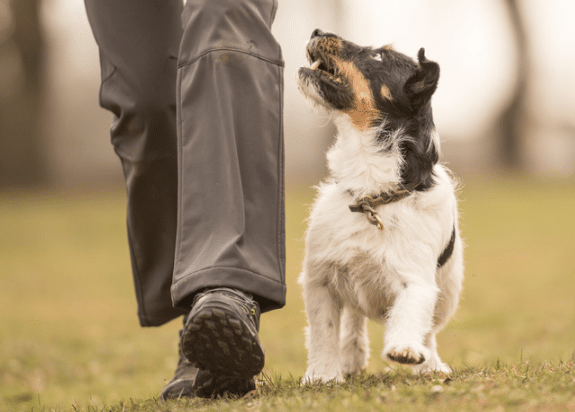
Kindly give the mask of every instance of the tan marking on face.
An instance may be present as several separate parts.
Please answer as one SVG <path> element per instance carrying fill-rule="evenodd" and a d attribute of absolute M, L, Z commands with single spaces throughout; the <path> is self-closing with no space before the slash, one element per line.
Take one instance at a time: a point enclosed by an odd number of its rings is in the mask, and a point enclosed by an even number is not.
<path fill-rule="evenodd" d="M 388 51 L 392 51 L 394 50 L 393 45 L 389 44 L 387 46 L 386 44 L 383 48 L 383 49 Z"/>
<path fill-rule="evenodd" d="M 387 85 L 382 85 L 381 90 L 381 96 L 390 101 L 394 99 L 393 98 L 389 88 Z"/>
<path fill-rule="evenodd" d="M 353 62 L 345 61 L 338 61 L 337 65 L 341 74 L 350 82 L 354 95 L 354 100 L 353 107 L 347 110 L 346 112 L 357 129 L 363 131 L 370 127 L 372 120 L 379 115 L 375 105 L 369 82 Z"/>

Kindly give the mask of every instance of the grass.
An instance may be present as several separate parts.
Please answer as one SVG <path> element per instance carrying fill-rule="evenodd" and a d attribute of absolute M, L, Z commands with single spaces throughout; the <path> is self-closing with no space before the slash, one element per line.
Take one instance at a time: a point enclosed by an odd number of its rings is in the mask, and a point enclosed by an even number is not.
<path fill-rule="evenodd" d="M 125 195 L 117 190 L 82 193 L 1 193 L 0 200 L 0 411 L 182 411 L 192 409 L 232 411 L 361 410 L 491 411 L 520 410 L 575 411 L 575 182 L 541 181 L 518 176 L 467 179 L 461 191 L 462 230 L 466 241 L 466 278 L 461 304 L 455 318 L 438 337 L 440 356 L 455 369 L 449 378 L 439 374 L 422 377 L 412 376 L 406 369 L 381 361 L 382 326 L 370 324 L 372 355 L 367 373 L 342 385 L 299 386 L 299 379 L 304 373 L 306 356 L 302 330 L 306 323 L 297 278 L 300 266 L 307 209 L 313 198 L 312 190 L 292 187 L 287 192 L 288 304 L 284 309 L 263 315 L 261 334 L 266 350 L 266 365 L 256 394 L 244 400 L 196 400 L 165 402 L 158 400 L 159 392 L 175 368 L 179 321 L 160 328 L 143 329 L 138 326 L 124 225 Z"/>

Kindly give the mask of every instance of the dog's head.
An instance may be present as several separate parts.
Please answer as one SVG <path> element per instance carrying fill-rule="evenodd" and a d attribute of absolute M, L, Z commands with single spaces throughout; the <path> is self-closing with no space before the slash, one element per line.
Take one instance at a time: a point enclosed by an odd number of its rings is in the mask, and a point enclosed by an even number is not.
<path fill-rule="evenodd" d="M 419 50 L 417 63 L 412 59 L 388 46 L 377 49 L 359 46 L 336 35 L 315 30 L 307 46 L 307 57 L 312 66 L 299 69 L 300 88 L 305 95 L 315 102 L 329 110 L 335 110 L 348 115 L 355 127 L 361 130 L 378 125 L 384 120 L 396 123 L 418 115 L 420 111 L 428 108 L 431 97 L 436 89 L 439 77 L 439 64 L 426 59 L 424 49 Z"/>
<path fill-rule="evenodd" d="M 433 144 L 431 136 L 434 130 L 430 100 L 437 87 L 439 76 L 439 64 L 427 59 L 423 47 L 419 50 L 417 62 L 387 45 L 377 49 L 359 46 L 336 35 L 315 30 L 312 35 L 307 47 L 307 57 L 311 65 L 299 69 L 299 87 L 305 96 L 328 111 L 345 116 L 358 131 L 365 131 L 370 129 L 377 130 L 377 139 L 384 140 L 392 133 L 401 130 L 403 135 L 409 136 L 401 150 L 406 162 L 425 163 L 427 165 L 415 165 L 415 170 L 408 164 L 401 174 L 404 185 L 422 177 L 430 172 L 432 164 L 437 162 L 437 148 L 429 149 Z"/>

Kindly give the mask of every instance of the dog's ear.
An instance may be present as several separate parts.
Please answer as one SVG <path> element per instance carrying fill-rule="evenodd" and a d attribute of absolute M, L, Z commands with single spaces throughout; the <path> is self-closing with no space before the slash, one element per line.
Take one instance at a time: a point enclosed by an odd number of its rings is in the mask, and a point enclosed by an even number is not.
<path fill-rule="evenodd" d="M 430 101 L 431 97 L 436 90 L 439 78 L 439 66 L 436 62 L 428 60 L 425 56 L 425 48 L 419 48 L 418 57 L 419 65 L 414 75 L 409 78 L 405 84 L 404 89 L 411 102 L 413 109 L 418 110 L 425 104 Z"/>

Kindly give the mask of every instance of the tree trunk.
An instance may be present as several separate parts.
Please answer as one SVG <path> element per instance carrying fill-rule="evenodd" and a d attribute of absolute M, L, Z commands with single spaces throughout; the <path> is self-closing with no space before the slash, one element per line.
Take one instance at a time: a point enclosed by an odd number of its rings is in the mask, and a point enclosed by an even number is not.
<path fill-rule="evenodd" d="M 523 165 L 522 158 L 522 147 L 524 143 L 528 125 L 525 103 L 531 73 L 530 66 L 530 60 L 528 43 L 525 25 L 521 13 L 519 2 L 518 0 L 504 0 L 509 13 L 509 19 L 515 38 L 518 58 L 517 65 L 517 76 L 515 89 L 511 100 L 509 104 L 501 114 L 496 124 L 496 130 L 500 130 L 501 136 L 499 149 L 500 159 L 504 168 L 512 170 L 520 169 Z"/>
<path fill-rule="evenodd" d="M 0 66 L 5 77 L 0 94 L 0 187 L 34 185 L 42 183 L 45 179 L 46 164 L 40 127 L 40 117 L 43 99 L 44 53 L 44 45 L 39 18 L 40 0 L 11 0 L 9 9 L 12 15 L 6 19 L 12 26 L 11 35 L 0 44 Z"/>

